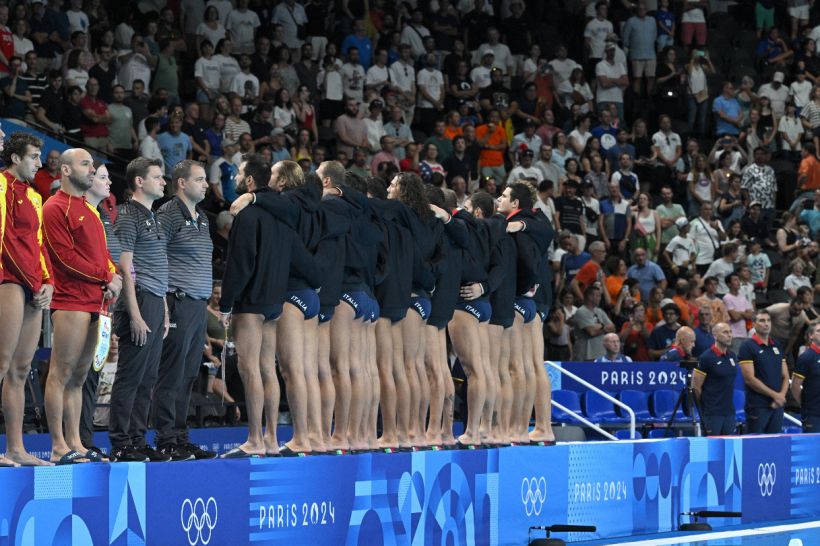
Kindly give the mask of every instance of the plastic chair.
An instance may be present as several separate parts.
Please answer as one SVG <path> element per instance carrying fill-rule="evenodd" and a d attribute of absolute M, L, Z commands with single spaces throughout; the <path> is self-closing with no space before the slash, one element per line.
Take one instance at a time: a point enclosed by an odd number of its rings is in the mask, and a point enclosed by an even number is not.
<path fill-rule="evenodd" d="M 664 421 L 669 420 L 672 415 L 673 410 L 678 398 L 679 393 L 675 391 L 666 389 L 660 389 L 652 393 L 651 397 L 653 413 L 656 419 Z M 675 417 L 676 421 L 686 420 L 686 416 L 683 411 L 682 407 L 679 407 Z"/>
<path fill-rule="evenodd" d="M 787 426 L 789 427 L 784 427 L 783 432 L 786 434 L 802 434 L 804 430 L 800 427 L 796 426 Z"/>
<path fill-rule="evenodd" d="M 664 426 L 663 428 L 657 428 L 649 430 L 647 437 L 651 439 L 668 438 L 672 438 L 677 437 L 677 433 L 674 429 L 667 432 L 667 430 Z"/>
<path fill-rule="evenodd" d="M 743 390 L 737 389 L 733 391 L 733 403 L 735 408 L 736 414 L 736 421 L 739 423 L 746 423 L 745 404 L 745 391 Z"/>
<path fill-rule="evenodd" d="M 621 417 L 616 414 L 614 404 L 597 393 L 592 391 L 586 391 L 583 396 L 584 408 L 588 419 L 594 423 L 624 423 L 629 421 L 628 418 Z"/>
<path fill-rule="evenodd" d="M 630 440 L 629 433 L 629 429 L 620 429 L 616 431 L 614 435 L 619 439 L 622 440 Z M 643 439 L 643 437 L 640 431 L 636 430 L 634 440 Z"/>
<path fill-rule="evenodd" d="M 568 409 L 578 414 L 583 415 L 579 395 L 576 391 L 566 390 L 556 390 L 552 392 L 552 399 Z M 578 423 L 576 418 L 555 406 L 552 406 L 552 421 L 560 423 Z"/>
<path fill-rule="evenodd" d="M 631 408 L 635 414 L 636 422 L 643 423 L 656 421 L 649 411 L 648 399 L 649 398 L 647 393 L 643 391 L 631 390 L 625 390 L 620 392 L 618 399 Z M 628 419 L 628 415 L 623 408 L 618 408 L 618 411 L 621 416 Z"/>

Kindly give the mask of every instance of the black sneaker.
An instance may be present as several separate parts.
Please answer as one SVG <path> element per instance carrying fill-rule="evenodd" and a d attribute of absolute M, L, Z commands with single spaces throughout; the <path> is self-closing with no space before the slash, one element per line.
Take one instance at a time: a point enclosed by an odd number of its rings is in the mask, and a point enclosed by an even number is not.
<path fill-rule="evenodd" d="M 200 448 L 198 445 L 189 442 L 180 445 L 177 447 L 184 450 L 198 460 L 209 459 L 213 459 L 217 457 L 217 453 Z"/>
<path fill-rule="evenodd" d="M 194 460 L 195 456 L 184 448 L 174 444 L 171 444 L 160 447 L 157 451 L 160 455 L 167 455 L 171 461 L 185 461 Z"/>
<path fill-rule="evenodd" d="M 136 448 L 140 453 L 145 455 L 150 462 L 166 462 L 171 461 L 171 456 L 165 453 L 162 453 L 147 445 Z"/>
<path fill-rule="evenodd" d="M 113 462 L 149 462 L 149 459 L 147 455 L 141 451 L 131 446 L 125 446 L 123 447 L 111 449 L 110 460 Z"/>

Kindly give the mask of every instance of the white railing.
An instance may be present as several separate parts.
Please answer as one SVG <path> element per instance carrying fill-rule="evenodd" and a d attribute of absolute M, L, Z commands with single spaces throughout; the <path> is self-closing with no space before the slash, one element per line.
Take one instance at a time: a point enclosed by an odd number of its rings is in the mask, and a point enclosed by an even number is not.
<path fill-rule="evenodd" d="M 567 408 L 554 400 L 552 400 L 552 405 L 557 408 L 576 419 L 582 423 L 595 430 L 600 434 L 611 440 L 617 441 L 620 439 L 593 423 L 583 416 Z"/>
<path fill-rule="evenodd" d="M 629 430 L 630 432 L 630 439 L 635 439 L 636 421 L 634 411 L 627 405 L 573 373 L 550 361 L 544 361 L 544 364 L 551 367 L 560 373 L 566 375 L 611 402 L 615 405 L 625 410 L 629 416 L 630 422 Z M 552 400 L 552 404 L 573 417 L 607 437 L 613 440 L 617 440 L 616 437 L 574 412 L 568 410 Z"/>
<path fill-rule="evenodd" d="M 803 424 L 802 425 L 802 421 L 791 415 L 786 412 L 784 412 L 784 419 L 802 428 Z"/>

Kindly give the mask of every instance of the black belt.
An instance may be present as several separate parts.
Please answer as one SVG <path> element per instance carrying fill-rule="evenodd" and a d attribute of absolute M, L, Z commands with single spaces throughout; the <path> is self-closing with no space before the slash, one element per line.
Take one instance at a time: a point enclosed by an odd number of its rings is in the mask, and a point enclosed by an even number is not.
<path fill-rule="evenodd" d="M 175 289 L 168 292 L 168 295 L 172 296 L 177 300 L 181 301 L 187 298 L 193 300 L 201 300 L 193 296 L 180 289 Z"/>

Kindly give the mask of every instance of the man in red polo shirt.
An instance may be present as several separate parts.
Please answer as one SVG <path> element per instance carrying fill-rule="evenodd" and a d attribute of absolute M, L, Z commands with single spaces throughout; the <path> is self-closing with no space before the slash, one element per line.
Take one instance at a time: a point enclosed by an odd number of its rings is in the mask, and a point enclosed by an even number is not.
<path fill-rule="evenodd" d="M 43 225 L 46 244 L 54 269 L 56 288 L 51 306 L 54 329 L 51 364 L 45 391 L 45 406 L 52 442 L 51 461 L 58 464 L 70 464 L 83 461 L 102 461 L 100 454 L 86 449 L 81 443 L 79 432 L 82 398 L 82 389 L 96 348 L 99 315 L 106 307 L 106 301 L 119 295 L 122 281 L 109 255 L 104 227 L 96 209 L 85 200 L 84 193 L 92 186 L 94 170 L 92 156 L 84 149 L 68 149 L 60 156 L 61 188 L 43 208 Z"/>
<path fill-rule="evenodd" d="M 98 95 L 100 87 L 98 80 L 92 77 L 88 81 L 86 87 L 86 94 L 81 100 L 79 104 L 83 114 L 83 121 L 81 125 L 81 129 L 85 144 L 100 151 L 112 151 L 110 142 L 108 125 L 113 120 L 107 105 Z"/>
<path fill-rule="evenodd" d="M 13 33 L 7 25 L 9 17 L 9 7 L 3 4 L 0 8 L 0 73 L 10 73 L 10 61 L 14 54 L 14 48 Z"/>
<path fill-rule="evenodd" d="M 47 156 L 46 163 L 42 168 L 37 171 L 34 180 L 34 188 L 40 195 L 44 203 L 51 197 L 56 190 L 55 185 L 59 186 L 60 176 L 59 162 L 60 158 L 60 152 L 56 149 L 50 151 Z"/>

